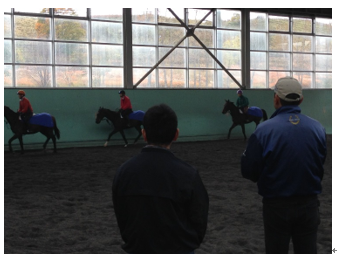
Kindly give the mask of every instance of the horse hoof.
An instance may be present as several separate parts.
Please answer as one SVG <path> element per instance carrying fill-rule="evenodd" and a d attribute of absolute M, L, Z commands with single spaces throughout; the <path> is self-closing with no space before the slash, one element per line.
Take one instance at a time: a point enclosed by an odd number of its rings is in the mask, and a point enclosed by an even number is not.
<path fill-rule="evenodd" d="M 108 143 L 107 141 L 104 145 L 104 147 L 107 147 Z"/>
<path fill-rule="evenodd" d="M 127 147 L 129 145 L 125 144 L 124 147 Z"/>

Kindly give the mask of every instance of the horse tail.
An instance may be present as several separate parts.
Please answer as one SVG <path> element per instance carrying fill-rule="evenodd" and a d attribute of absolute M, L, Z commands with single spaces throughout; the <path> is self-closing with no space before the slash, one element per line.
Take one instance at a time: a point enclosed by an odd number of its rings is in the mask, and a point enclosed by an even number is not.
<path fill-rule="evenodd" d="M 53 127 L 56 136 L 58 140 L 59 138 L 60 140 L 60 132 L 58 128 L 57 129 L 56 121 L 55 117 L 52 116 L 52 118 L 54 125 L 54 129 Z"/>
<path fill-rule="evenodd" d="M 267 120 L 268 118 L 266 111 L 263 109 L 261 109 L 263 113 L 263 121 Z"/>

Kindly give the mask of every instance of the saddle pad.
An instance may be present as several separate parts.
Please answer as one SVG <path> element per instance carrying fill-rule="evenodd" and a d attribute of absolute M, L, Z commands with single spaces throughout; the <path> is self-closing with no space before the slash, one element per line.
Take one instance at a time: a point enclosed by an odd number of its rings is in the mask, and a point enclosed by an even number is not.
<path fill-rule="evenodd" d="M 34 124 L 43 126 L 48 127 L 54 127 L 54 124 L 51 115 L 48 113 L 41 113 L 33 115 L 29 121 L 30 124 Z"/>
<path fill-rule="evenodd" d="M 135 111 L 130 114 L 129 115 L 129 119 L 143 121 L 143 120 L 145 113 L 144 111 L 138 110 L 136 111 Z"/>
<path fill-rule="evenodd" d="M 251 108 L 250 106 L 247 112 L 248 115 L 259 117 L 263 117 L 263 115 L 262 111 L 259 107 L 253 106 Z"/>

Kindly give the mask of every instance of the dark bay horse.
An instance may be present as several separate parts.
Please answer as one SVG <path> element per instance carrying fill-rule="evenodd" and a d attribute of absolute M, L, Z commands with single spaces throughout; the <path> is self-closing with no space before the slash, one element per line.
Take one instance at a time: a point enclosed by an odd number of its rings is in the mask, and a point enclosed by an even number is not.
<path fill-rule="evenodd" d="M 28 134 L 34 134 L 38 132 L 39 132 L 47 137 L 46 141 L 43 145 L 43 150 L 46 151 L 46 146 L 49 140 L 52 139 L 54 147 L 54 152 L 56 152 L 56 140 L 55 136 L 56 136 L 58 140 L 60 137 L 60 132 L 56 125 L 56 121 L 54 117 L 52 115 L 51 117 L 53 121 L 54 127 L 49 127 L 33 124 L 28 124 L 28 128 L 29 132 L 25 131 L 25 126 L 21 120 L 19 120 L 19 114 L 15 112 L 8 107 L 4 105 L 4 114 L 7 121 L 10 124 L 12 132 L 14 133 L 14 136 L 9 139 L 8 143 L 10 152 L 13 152 L 11 144 L 13 140 L 18 139 L 19 139 L 22 154 L 24 153 L 22 136 Z M 55 131 L 55 135 L 54 134 Z"/>
<path fill-rule="evenodd" d="M 103 118 L 106 118 L 111 121 L 114 127 L 113 131 L 110 133 L 104 145 L 106 147 L 112 135 L 118 132 L 121 134 L 125 143 L 125 147 L 127 147 L 128 143 L 124 133 L 124 129 L 133 128 L 133 127 L 137 130 L 138 134 L 134 142 L 134 144 L 137 142 L 141 135 L 142 135 L 141 130 L 142 121 L 131 119 L 129 121 L 129 126 L 127 123 L 126 119 L 121 118 L 119 112 L 116 112 L 102 107 L 101 106 L 96 114 L 96 122 L 97 124 L 101 122 Z"/>
<path fill-rule="evenodd" d="M 227 99 L 222 112 L 224 114 L 228 112 L 229 111 L 232 118 L 233 123 L 229 130 L 227 138 L 229 140 L 232 129 L 238 125 L 240 125 L 241 126 L 245 141 L 247 138 L 245 132 L 245 124 L 253 122 L 255 122 L 256 126 L 261 122 L 262 117 L 258 116 L 251 115 L 245 114 L 241 114 L 238 107 L 236 107 L 234 103 L 228 100 Z M 268 118 L 266 113 L 264 109 L 261 109 L 263 117 L 263 121 L 267 120 Z"/>

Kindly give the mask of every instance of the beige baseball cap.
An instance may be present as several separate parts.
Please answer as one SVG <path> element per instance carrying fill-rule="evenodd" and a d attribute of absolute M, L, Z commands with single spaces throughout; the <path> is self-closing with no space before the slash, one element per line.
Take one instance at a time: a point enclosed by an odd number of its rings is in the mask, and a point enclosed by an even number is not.
<path fill-rule="evenodd" d="M 275 86 L 274 91 L 280 98 L 288 102 L 293 102 L 301 100 L 303 96 L 302 93 L 302 87 L 298 80 L 292 77 L 286 77 L 280 78 L 277 82 Z M 298 97 L 296 98 L 288 98 L 287 96 L 291 95 L 290 94 L 298 95 Z"/>

